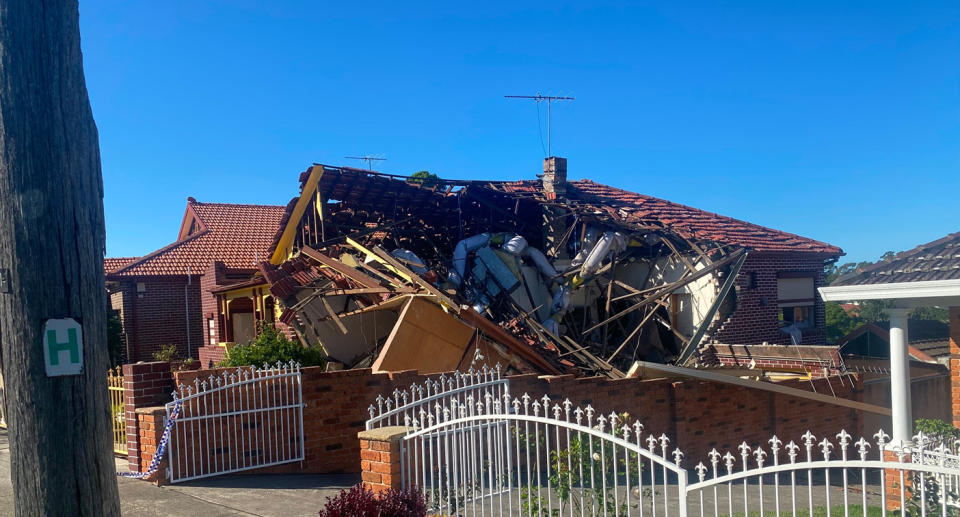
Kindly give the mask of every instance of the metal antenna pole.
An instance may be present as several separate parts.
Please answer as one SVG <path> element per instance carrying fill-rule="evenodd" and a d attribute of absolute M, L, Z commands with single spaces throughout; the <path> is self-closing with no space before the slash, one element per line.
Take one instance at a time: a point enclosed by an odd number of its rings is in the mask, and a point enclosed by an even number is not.
<path fill-rule="evenodd" d="M 369 155 L 365 155 L 363 156 L 346 156 L 345 159 L 352 159 L 359 160 L 363 161 L 367 163 L 368 169 L 372 171 L 372 165 L 373 161 L 385 161 L 388 159 Z"/>
<path fill-rule="evenodd" d="M 505 95 L 504 98 L 530 99 L 535 100 L 538 104 L 543 101 L 548 102 L 548 140 L 547 151 L 548 157 L 552 155 L 552 148 L 551 144 L 552 136 L 551 118 L 552 104 L 553 101 L 567 100 L 572 101 L 576 99 L 574 97 L 560 96 L 544 96 L 538 92 L 537 94 L 532 96 L 526 95 Z"/>

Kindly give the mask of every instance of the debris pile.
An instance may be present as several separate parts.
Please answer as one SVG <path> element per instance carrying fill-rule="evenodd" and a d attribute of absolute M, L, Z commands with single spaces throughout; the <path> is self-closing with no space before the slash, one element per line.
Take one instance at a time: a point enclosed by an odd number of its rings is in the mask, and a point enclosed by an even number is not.
<path fill-rule="evenodd" d="M 286 216 L 300 221 L 285 248 L 272 251 L 288 260 L 259 263 L 259 270 L 283 309 L 280 321 L 292 327 L 304 343 L 322 345 L 331 359 L 349 368 L 372 367 L 376 370 L 418 369 L 423 373 L 465 368 L 478 353 L 517 372 L 593 375 L 621 378 L 637 360 L 684 365 L 694 354 L 706 332 L 735 308 L 732 284 L 746 256 L 746 249 L 678 233 L 625 207 L 591 201 L 582 191 L 575 199 L 567 195 L 565 159 L 549 158 L 541 181 L 510 182 L 437 180 L 429 182 L 353 169 L 316 166 L 302 176 L 301 197 Z"/>

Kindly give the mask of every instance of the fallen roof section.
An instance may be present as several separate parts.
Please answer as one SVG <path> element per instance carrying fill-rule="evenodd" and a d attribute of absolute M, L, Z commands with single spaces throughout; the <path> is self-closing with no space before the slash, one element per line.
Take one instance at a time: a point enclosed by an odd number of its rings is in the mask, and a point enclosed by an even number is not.
<path fill-rule="evenodd" d="M 621 378 L 635 360 L 684 363 L 696 351 L 712 325 L 726 318 L 736 307 L 726 301 L 748 252 L 786 250 L 832 256 L 843 252 L 834 246 L 591 182 L 565 182 L 565 159 L 547 158 L 542 182 L 512 182 L 429 180 L 387 175 L 359 169 L 315 165 L 301 175 L 301 196 L 288 205 L 268 261 L 258 267 L 284 311 L 281 320 L 292 325 L 305 344 L 322 344 L 334 358 L 349 366 L 406 364 L 410 343 L 429 338 L 430 328 L 420 320 L 435 319 L 454 329 L 463 322 L 530 370 L 546 374 L 571 373 Z M 478 340 L 452 337 L 434 348 L 476 348 Z M 448 364 L 456 354 L 452 352 L 440 362 Z M 376 326 L 367 322 L 373 314 L 379 317 Z M 425 308 L 423 303 L 433 303 L 440 311 Z"/>

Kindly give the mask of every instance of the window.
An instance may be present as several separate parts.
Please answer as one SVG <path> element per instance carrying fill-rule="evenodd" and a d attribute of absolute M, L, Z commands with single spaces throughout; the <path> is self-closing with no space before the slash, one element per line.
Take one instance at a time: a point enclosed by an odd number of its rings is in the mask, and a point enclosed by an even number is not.
<path fill-rule="evenodd" d="M 208 317 L 207 321 L 208 325 L 208 337 L 210 346 L 216 346 L 217 344 L 215 325 L 214 319 Z"/>
<path fill-rule="evenodd" d="M 812 274 L 798 274 L 782 273 L 778 280 L 778 299 L 779 321 L 781 326 L 795 325 L 799 328 L 803 329 L 815 327 L 815 298 L 814 279 Z"/>

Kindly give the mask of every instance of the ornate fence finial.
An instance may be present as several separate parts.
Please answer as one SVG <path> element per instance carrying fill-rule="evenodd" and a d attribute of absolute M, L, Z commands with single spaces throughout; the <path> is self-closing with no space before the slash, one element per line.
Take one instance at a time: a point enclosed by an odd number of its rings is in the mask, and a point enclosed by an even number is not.
<path fill-rule="evenodd" d="M 854 444 L 857 446 L 861 461 L 866 461 L 868 452 L 868 450 L 871 445 L 864 437 L 860 437 L 860 439 Z"/>

